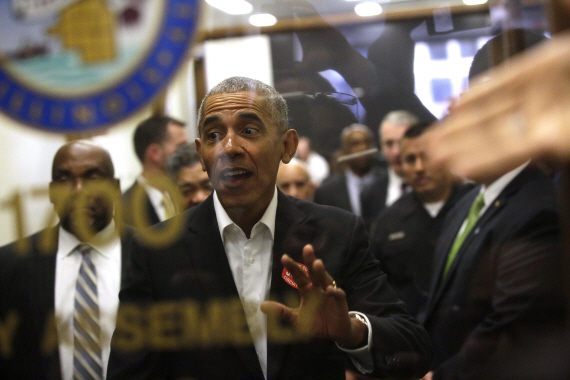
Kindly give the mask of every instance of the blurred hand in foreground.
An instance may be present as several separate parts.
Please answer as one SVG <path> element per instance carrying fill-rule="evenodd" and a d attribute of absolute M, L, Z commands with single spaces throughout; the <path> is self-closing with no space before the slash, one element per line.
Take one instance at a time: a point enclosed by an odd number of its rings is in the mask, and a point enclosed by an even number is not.
<path fill-rule="evenodd" d="M 448 166 L 454 172 L 479 182 L 485 182 L 486 178 L 495 177 L 515 167 L 528 158 L 546 158 L 564 162 L 570 160 L 570 33 L 566 32 L 491 70 L 476 79 L 469 91 L 462 95 L 449 116 L 442 120 L 428 135 L 430 154 L 437 163 Z"/>

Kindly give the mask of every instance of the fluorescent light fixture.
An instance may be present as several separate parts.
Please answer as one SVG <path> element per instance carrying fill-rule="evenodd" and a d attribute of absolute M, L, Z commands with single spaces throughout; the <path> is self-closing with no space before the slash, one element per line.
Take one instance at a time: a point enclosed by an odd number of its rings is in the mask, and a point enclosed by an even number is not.
<path fill-rule="evenodd" d="M 463 0 L 463 3 L 466 5 L 479 5 L 484 4 L 488 2 L 488 0 Z"/>
<path fill-rule="evenodd" d="M 378 15 L 382 13 L 382 9 L 381 5 L 373 1 L 368 1 L 356 5 L 354 9 L 355 13 L 360 16 L 363 17 L 374 16 Z"/>
<path fill-rule="evenodd" d="M 244 0 L 205 0 L 209 5 L 229 14 L 234 15 L 248 14 L 252 12 L 253 6 L 248 2 Z"/>
<path fill-rule="evenodd" d="M 265 27 L 274 25 L 277 21 L 276 17 L 271 14 L 267 13 L 259 13 L 257 14 L 251 15 L 248 20 L 251 25 L 258 27 Z"/>

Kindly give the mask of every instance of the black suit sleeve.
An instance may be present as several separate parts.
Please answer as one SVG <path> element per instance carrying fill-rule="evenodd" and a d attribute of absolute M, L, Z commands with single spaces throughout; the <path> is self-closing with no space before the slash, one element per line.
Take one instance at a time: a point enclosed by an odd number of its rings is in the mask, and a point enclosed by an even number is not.
<path fill-rule="evenodd" d="M 471 378 L 512 378 L 508 373 L 524 363 L 516 362 L 517 352 L 524 352 L 533 346 L 539 345 L 545 334 L 560 330 L 564 320 L 563 303 L 563 282 L 561 278 L 562 252 L 559 227 L 557 217 L 553 210 L 543 210 L 524 222 L 511 226 L 511 230 L 504 232 L 513 238 L 504 240 L 490 256 L 489 262 L 481 262 L 478 270 L 487 271 L 494 267 L 495 274 L 486 276 L 493 285 L 479 284 L 481 288 L 492 288 L 492 298 L 491 307 L 484 318 L 467 337 L 459 353 L 446 360 L 434 374 L 434 379 Z M 498 373 L 499 370 L 507 372 L 504 376 Z M 478 284 L 473 284 L 476 293 Z"/>
<path fill-rule="evenodd" d="M 364 312 L 370 320 L 373 336 L 372 351 L 375 369 L 370 376 L 405 378 L 421 378 L 428 370 L 431 363 L 431 343 L 427 333 L 421 325 L 406 310 L 404 303 L 397 298 L 387 281 L 386 275 L 381 272 L 378 261 L 373 258 L 369 248 L 366 230 L 361 219 L 355 217 L 348 252 L 344 262 L 345 274 L 341 287 L 346 290 L 349 310 Z"/>

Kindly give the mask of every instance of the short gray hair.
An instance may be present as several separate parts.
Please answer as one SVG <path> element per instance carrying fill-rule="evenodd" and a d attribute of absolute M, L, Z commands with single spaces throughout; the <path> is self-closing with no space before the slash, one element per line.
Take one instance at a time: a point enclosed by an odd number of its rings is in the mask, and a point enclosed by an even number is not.
<path fill-rule="evenodd" d="M 167 171 L 170 176 L 174 179 L 176 179 L 181 169 L 185 167 L 191 167 L 200 162 L 199 156 L 196 150 L 196 147 L 194 143 L 187 143 L 177 148 L 169 158 L 167 164 Z"/>
<path fill-rule="evenodd" d="M 380 124 L 379 129 L 379 135 L 381 132 L 382 126 L 386 123 L 396 124 L 394 125 L 410 126 L 419 123 L 419 118 L 412 113 L 408 111 L 404 110 L 396 110 L 390 112 L 385 116 Z"/>
<path fill-rule="evenodd" d="M 276 124 L 279 132 L 284 132 L 289 129 L 288 124 L 288 119 L 287 104 L 281 95 L 272 87 L 258 80 L 245 77 L 234 76 L 224 80 L 212 88 L 206 95 L 202 101 L 198 113 L 198 122 L 199 132 L 202 128 L 203 116 L 203 108 L 206 101 L 211 95 L 226 94 L 244 92 L 249 92 L 254 93 L 264 98 L 265 104 L 271 117 Z"/>

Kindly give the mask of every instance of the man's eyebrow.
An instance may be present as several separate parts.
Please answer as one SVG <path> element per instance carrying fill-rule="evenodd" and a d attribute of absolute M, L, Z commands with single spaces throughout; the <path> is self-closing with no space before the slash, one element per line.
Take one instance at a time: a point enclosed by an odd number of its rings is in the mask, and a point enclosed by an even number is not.
<path fill-rule="evenodd" d="M 207 126 L 208 124 L 217 122 L 221 120 L 220 116 L 216 115 L 211 115 L 213 116 L 209 116 L 204 119 L 203 126 Z"/>
<path fill-rule="evenodd" d="M 60 168 L 55 168 L 57 169 L 53 170 L 53 177 L 64 175 L 68 175 L 70 172 L 69 170 Z"/>
<path fill-rule="evenodd" d="M 239 119 L 243 119 L 247 120 L 256 121 L 262 123 L 264 123 L 263 122 L 260 117 L 256 113 L 250 112 L 242 112 L 237 115 Z"/>

